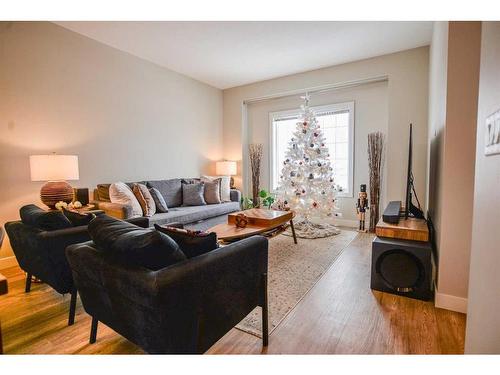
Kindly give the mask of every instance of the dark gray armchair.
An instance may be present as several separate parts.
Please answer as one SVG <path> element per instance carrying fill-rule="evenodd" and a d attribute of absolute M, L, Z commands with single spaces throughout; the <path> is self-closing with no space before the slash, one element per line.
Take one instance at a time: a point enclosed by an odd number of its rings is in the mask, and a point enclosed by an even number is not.
<path fill-rule="evenodd" d="M 5 228 L 9 238 L 11 246 L 21 269 L 26 272 L 26 279 L 25 292 L 30 293 L 32 276 L 49 285 L 58 292 L 62 294 L 71 293 L 68 323 L 71 326 L 74 322 L 77 292 L 74 286 L 71 271 L 66 258 L 65 250 L 68 245 L 89 241 L 90 237 L 86 225 L 50 230 L 44 230 L 32 225 L 27 224 L 22 221 L 14 221 L 5 223 Z M 147 221 L 143 217 L 129 220 L 138 226 L 147 226 Z M 46 212 L 33 205 L 23 207 L 35 213 Z"/>
<path fill-rule="evenodd" d="M 98 321 L 102 322 L 149 353 L 203 353 L 253 310 L 257 306 L 262 306 L 263 344 L 268 345 L 267 305 L 267 284 L 268 240 L 260 236 L 255 236 L 180 262 L 154 272 L 141 267 L 118 263 L 104 252 L 97 249 L 93 242 L 69 246 L 66 252 L 76 286 L 85 309 L 92 317 L 90 343 L 96 342 Z"/>

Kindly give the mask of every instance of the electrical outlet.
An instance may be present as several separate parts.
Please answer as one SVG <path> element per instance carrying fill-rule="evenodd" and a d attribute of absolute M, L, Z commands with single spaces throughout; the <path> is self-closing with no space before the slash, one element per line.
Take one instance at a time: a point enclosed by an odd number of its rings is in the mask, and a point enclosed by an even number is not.
<path fill-rule="evenodd" d="M 489 155 L 500 154 L 500 110 L 498 110 L 489 116 L 486 120 L 485 143 L 485 155 Z"/>

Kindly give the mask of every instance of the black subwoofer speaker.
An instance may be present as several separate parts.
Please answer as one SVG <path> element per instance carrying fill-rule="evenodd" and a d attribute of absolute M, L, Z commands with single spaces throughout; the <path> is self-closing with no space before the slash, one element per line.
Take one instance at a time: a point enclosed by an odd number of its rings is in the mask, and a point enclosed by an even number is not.
<path fill-rule="evenodd" d="M 423 300 L 429 300 L 433 298 L 433 293 L 434 265 L 432 253 L 432 247 L 430 242 L 422 242 L 376 237 L 372 244 L 372 255 L 371 288 L 377 290 Z"/>

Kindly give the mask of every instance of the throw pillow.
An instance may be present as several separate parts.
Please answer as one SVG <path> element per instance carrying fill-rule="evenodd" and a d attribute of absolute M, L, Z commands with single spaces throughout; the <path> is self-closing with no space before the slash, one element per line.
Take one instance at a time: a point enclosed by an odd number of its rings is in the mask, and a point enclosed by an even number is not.
<path fill-rule="evenodd" d="M 36 206 L 37 205 L 30 204 L 20 208 L 20 216 L 23 223 L 27 225 L 35 227 L 39 229 L 48 231 L 62 229 L 70 228 L 73 226 L 66 216 L 60 211 L 53 210 L 49 211 L 46 211 Z"/>
<path fill-rule="evenodd" d="M 64 215 L 70 221 L 72 225 L 76 227 L 79 226 L 88 225 L 92 219 L 96 217 L 93 213 L 81 214 L 77 212 L 68 210 L 64 208 L 63 207 L 62 211 Z"/>
<path fill-rule="evenodd" d="M 154 224 L 156 230 L 165 234 L 172 238 L 179 246 L 183 253 L 189 258 L 204 254 L 218 248 L 217 235 L 213 232 L 210 233 L 202 231 L 194 231 L 168 226 L 161 226 Z"/>
<path fill-rule="evenodd" d="M 110 197 L 109 192 L 110 184 L 98 184 L 97 187 L 98 200 L 103 201 L 110 202 Z"/>
<path fill-rule="evenodd" d="M 133 192 L 138 201 L 142 208 L 143 216 L 149 217 L 153 216 L 156 212 L 156 207 L 155 202 L 148 189 L 145 185 L 137 183 L 133 185 Z"/>
<path fill-rule="evenodd" d="M 149 191 L 155 203 L 156 209 L 156 211 L 160 213 L 164 213 L 168 212 L 168 207 L 163 197 L 159 191 L 155 188 L 150 188 Z"/>
<path fill-rule="evenodd" d="M 183 206 L 197 206 L 206 205 L 204 198 L 204 183 L 195 183 L 193 184 L 182 184 L 183 200 Z"/>
<path fill-rule="evenodd" d="M 131 189 L 123 182 L 117 182 L 110 185 L 109 191 L 110 199 L 112 203 L 116 203 L 124 205 L 132 206 L 132 217 L 139 217 L 143 216 L 142 208 Z"/>
<path fill-rule="evenodd" d="M 100 215 L 89 223 L 88 229 L 90 236 L 99 250 L 110 255 L 115 259 L 126 264 L 138 265 L 153 270 L 158 270 L 187 259 L 185 255 L 174 240 L 167 235 L 152 229 L 145 229 L 115 218 L 105 215 Z"/>
<path fill-rule="evenodd" d="M 207 176 L 203 175 L 205 176 L 201 176 L 201 181 L 204 182 L 211 182 L 219 178 L 221 179 L 221 186 L 220 190 L 221 200 L 223 202 L 229 202 L 231 201 L 230 196 L 230 192 L 231 188 L 230 185 L 231 177 L 229 176 Z"/>
<path fill-rule="evenodd" d="M 221 204 L 220 193 L 221 178 L 217 178 L 211 182 L 204 182 L 204 198 L 207 204 Z"/>

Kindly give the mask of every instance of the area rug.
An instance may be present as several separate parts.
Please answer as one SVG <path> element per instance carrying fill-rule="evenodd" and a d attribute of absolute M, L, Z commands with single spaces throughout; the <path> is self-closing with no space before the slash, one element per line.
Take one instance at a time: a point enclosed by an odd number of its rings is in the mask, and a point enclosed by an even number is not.
<path fill-rule="evenodd" d="M 281 235 L 269 240 L 268 281 L 269 329 L 271 333 L 286 316 L 307 293 L 333 263 L 347 246 L 357 235 L 357 231 L 342 229 L 339 234 L 330 237 L 315 239 L 298 239 L 297 246 L 289 236 Z M 261 324 L 261 308 L 257 307 L 235 327 L 259 337 L 262 335 Z"/>

